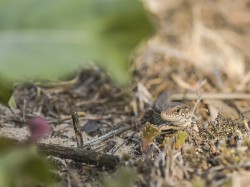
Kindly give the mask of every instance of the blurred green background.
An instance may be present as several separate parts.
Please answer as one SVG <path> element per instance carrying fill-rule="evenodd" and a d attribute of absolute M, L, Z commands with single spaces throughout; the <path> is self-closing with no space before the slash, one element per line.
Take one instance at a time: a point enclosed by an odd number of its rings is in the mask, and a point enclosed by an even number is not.
<path fill-rule="evenodd" d="M 128 82 L 129 76 L 127 71 L 129 66 L 129 58 L 133 51 L 140 41 L 150 35 L 153 31 L 141 2 L 134 0 L 75 0 L 71 1 L 65 0 L 21 0 L 0 0 L 0 83 L 21 80 L 33 79 L 54 80 L 79 68 L 94 63 L 104 68 L 113 79 L 120 84 L 124 84 Z M 0 91 L 0 102 L 3 103 L 11 97 L 5 93 L 11 93 L 10 85 L 4 86 L 1 83 Z"/>
<path fill-rule="evenodd" d="M 145 11 L 141 2 L 134 0 L 75 0 L 71 1 L 65 0 L 0 0 L 0 103 L 10 108 L 13 106 L 10 102 L 14 102 L 12 95 L 14 81 L 37 80 L 56 80 L 72 72 L 80 67 L 85 67 L 93 63 L 100 66 L 120 85 L 128 83 L 129 79 L 128 69 L 130 56 L 137 45 L 153 31 L 152 27 L 149 23 Z M 44 160 L 39 157 L 35 148 L 28 146 L 21 147 L 7 143 L 4 139 L 0 139 L 0 147 L 2 147 L 0 154 L 0 186 L 27 186 L 23 179 L 28 179 L 28 187 L 39 181 L 45 185 L 51 182 L 51 174 L 47 165 Z M 27 167 L 27 165 L 32 165 L 35 167 Z"/>
<path fill-rule="evenodd" d="M 140 41 L 151 33 L 152 29 L 147 19 L 141 3 L 134 0 L 86 0 L 82 1 L 76 0 L 71 1 L 63 0 L 45 0 L 41 1 L 37 0 L 0 0 L 0 74 L 12 79 L 23 79 L 33 77 L 46 79 L 51 78 L 56 78 L 82 65 L 89 63 L 93 61 L 109 70 L 114 77 L 121 83 L 126 82 L 128 78 L 126 71 L 128 64 L 129 55 L 138 43 Z"/>

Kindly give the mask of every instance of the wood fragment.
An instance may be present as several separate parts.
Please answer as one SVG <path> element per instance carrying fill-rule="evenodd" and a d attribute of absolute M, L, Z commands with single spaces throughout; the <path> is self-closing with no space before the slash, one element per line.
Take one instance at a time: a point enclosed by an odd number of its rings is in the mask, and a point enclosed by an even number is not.
<path fill-rule="evenodd" d="M 78 148 L 66 147 L 58 145 L 53 144 L 37 143 L 36 145 L 38 149 L 38 152 L 46 156 L 53 156 L 58 157 L 62 159 L 70 159 L 74 161 L 89 164 L 112 169 L 116 167 L 120 162 L 121 164 L 121 159 L 117 156 L 108 154 L 104 154 L 96 151 Z M 5 137 L 1 137 L 3 140 L 3 138 L 14 145 L 22 146 L 26 146 L 32 142 L 26 141 L 20 141 L 16 139 Z"/>
<path fill-rule="evenodd" d="M 76 138 L 77 143 L 77 147 L 79 148 L 83 148 L 83 140 L 82 133 L 80 129 L 79 120 L 78 115 L 76 111 L 73 111 L 71 116 L 72 116 L 73 125 Z"/>
<path fill-rule="evenodd" d="M 107 154 L 103 154 L 92 150 L 89 150 L 77 148 L 65 147 L 57 145 L 45 144 L 41 143 L 37 145 L 40 153 L 41 153 L 47 156 L 56 156 L 65 159 L 70 159 L 74 161 L 89 164 L 106 167 L 109 168 L 115 168 L 120 162 L 120 160 L 118 156 L 111 155 Z"/>

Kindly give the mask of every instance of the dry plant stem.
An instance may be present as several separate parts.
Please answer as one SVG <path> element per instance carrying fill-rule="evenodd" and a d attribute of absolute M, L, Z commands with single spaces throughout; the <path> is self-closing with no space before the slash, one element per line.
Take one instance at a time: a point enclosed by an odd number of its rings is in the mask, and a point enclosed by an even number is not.
<path fill-rule="evenodd" d="M 194 114 L 201 100 L 202 95 L 201 95 L 200 91 L 202 86 L 205 84 L 206 84 L 207 80 L 204 80 L 199 83 L 197 98 L 195 105 L 191 114 L 193 117 L 194 115 Z"/>
<path fill-rule="evenodd" d="M 40 143 L 38 146 L 39 152 L 47 156 L 54 156 L 59 157 L 65 159 L 70 159 L 75 161 L 99 166 L 103 166 L 109 168 L 115 168 L 118 163 L 120 163 L 120 160 L 118 156 L 116 156 L 105 154 L 100 153 L 92 150 L 88 150 L 77 148 L 65 147 L 57 145 L 44 144 Z"/>
<path fill-rule="evenodd" d="M 198 94 L 196 102 L 194 107 L 191 113 L 192 116 L 194 116 L 194 114 L 201 100 L 201 96 L 202 95 Z"/>
<path fill-rule="evenodd" d="M 201 95 L 201 99 L 212 99 L 225 100 L 242 99 L 242 100 L 244 99 L 249 100 L 250 98 L 250 94 L 238 93 L 204 93 Z M 171 100 L 181 100 L 185 99 L 188 100 L 192 100 L 197 99 L 197 95 L 194 93 L 184 93 L 186 94 L 180 93 L 175 93 L 170 96 Z"/>
<path fill-rule="evenodd" d="M 88 141 L 83 144 L 83 146 L 86 146 L 98 144 L 103 141 L 108 139 L 113 136 L 121 133 L 131 128 L 130 126 L 124 126 L 126 127 L 122 127 L 112 131 L 104 135 L 92 140 Z"/>
<path fill-rule="evenodd" d="M 244 124 L 245 128 L 249 131 L 248 132 L 250 131 L 248 124 L 247 119 L 244 119 Z"/>
<path fill-rule="evenodd" d="M 83 139 L 79 124 L 79 120 L 78 115 L 76 111 L 73 111 L 72 113 L 72 117 L 73 125 L 74 129 L 77 142 L 77 147 L 79 148 L 83 148 Z"/>

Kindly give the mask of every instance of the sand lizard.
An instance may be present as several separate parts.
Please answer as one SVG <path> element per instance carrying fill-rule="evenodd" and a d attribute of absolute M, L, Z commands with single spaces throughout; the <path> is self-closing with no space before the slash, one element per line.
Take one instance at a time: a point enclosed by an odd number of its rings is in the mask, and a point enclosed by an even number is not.
<path fill-rule="evenodd" d="M 192 116 L 192 111 L 190 106 L 189 108 L 189 106 L 179 102 L 175 102 L 171 101 L 169 93 L 165 92 L 157 99 L 157 100 L 153 108 L 153 115 L 154 123 L 164 131 L 167 130 L 178 130 L 186 128 L 186 127 L 191 125 L 193 121 Z"/>

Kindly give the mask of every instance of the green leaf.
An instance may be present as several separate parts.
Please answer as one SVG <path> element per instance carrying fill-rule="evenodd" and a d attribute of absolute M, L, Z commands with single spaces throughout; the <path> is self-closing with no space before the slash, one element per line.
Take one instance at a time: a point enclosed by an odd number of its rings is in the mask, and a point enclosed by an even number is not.
<path fill-rule="evenodd" d="M 33 146 L 23 146 L 17 145 L 7 141 L 4 139 L 0 139 L 0 146 L 5 149 L 1 151 L 0 156 L 0 186 L 28 186 L 35 186 L 37 182 L 45 184 L 51 184 L 53 181 L 52 175 L 46 162 L 44 159 L 38 156 L 36 148 Z"/>
<path fill-rule="evenodd" d="M 13 90 L 13 83 L 10 81 L 0 76 L 0 103 L 1 103 L 7 107 L 11 109 L 15 108 L 16 106 L 14 97 L 12 96 Z"/>
<path fill-rule="evenodd" d="M 179 149 L 184 146 L 186 140 L 189 136 L 187 132 L 183 131 L 178 131 L 175 135 L 175 144 L 174 142 L 175 149 Z"/>
<path fill-rule="evenodd" d="M 18 108 L 17 107 L 14 96 L 12 95 L 9 100 L 8 102 L 8 106 L 7 106 L 14 114 L 14 109 Z"/>
<path fill-rule="evenodd" d="M 28 176 L 35 182 L 42 182 L 48 184 L 52 182 L 53 181 L 52 174 L 49 169 L 49 165 L 48 164 L 45 160 L 40 157 L 36 156 L 37 157 L 33 157 L 26 161 L 28 162 L 24 163 L 23 168 L 22 168 L 24 173 Z"/>
<path fill-rule="evenodd" d="M 153 125 L 154 124 L 147 123 L 143 129 L 142 128 L 141 134 L 141 138 L 142 142 L 141 147 L 143 152 L 145 152 L 147 149 L 149 145 L 151 145 L 157 135 L 159 135 L 160 132 L 157 126 Z"/>
<path fill-rule="evenodd" d="M 46 79 L 55 79 L 74 70 L 80 66 L 86 67 L 89 64 L 94 62 L 106 69 L 111 76 L 118 82 L 122 84 L 127 82 L 129 77 L 127 72 L 129 65 L 129 59 L 132 52 L 141 40 L 152 33 L 152 28 L 147 19 L 141 3 L 135 0 L 86 0 L 82 1 L 76 0 L 71 1 L 65 0 L 45 0 L 41 1 L 37 0 L 0 0 L 0 73 L 4 75 L 11 80 L 35 78 Z"/>

